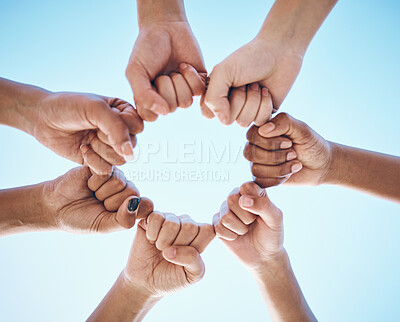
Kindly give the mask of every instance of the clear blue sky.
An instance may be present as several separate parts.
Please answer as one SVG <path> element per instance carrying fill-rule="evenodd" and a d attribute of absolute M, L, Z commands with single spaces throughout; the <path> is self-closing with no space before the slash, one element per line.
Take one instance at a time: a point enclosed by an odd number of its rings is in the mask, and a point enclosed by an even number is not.
<path fill-rule="evenodd" d="M 279 187 L 269 190 L 270 198 L 283 210 L 285 217 L 285 244 L 299 282 L 312 309 L 321 321 L 399 321 L 398 295 L 400 288 L 400 213 L 398 205 L 337 187 L 297 188 Z M 400 155 L 400 104 L 398 99 L 400 67 L 400 5 L 398 1 L 347 1 L 339 2 L 311 44 L 300 76 L 281 109 L 308 123 L 328 139 L 350 145 L 392 154 Z M 131 92 L 123 73 L 138 30 L 134 0 L 114 1 L 45 1 L 0 0 L 0 73 L 2 77 L 38 85 L 54 91 L 62 90 L 92 92 L 131 100 Z M 82 321 L 90 314 L 111 286 L 125 263 L 135 230 L 101 236 L 83 236 L 60 233 L 41 233 L 12 236 L 0 239 L 0 321 Z M 158 210 L 192 215 L 197 221 L 209 222 L 230 190 L 251 178 L 248 164 L 241 155 L 235 158 L 235 152 L 242 148 L 245 141 L 245 131 L 237 126 L 224 127 L 215 120 L 202 119 L 197 99 L 189 110 L 181 110 L 152 124 L 148 124 L 139 138 L 139 156 L 147 149 L 161 149 L 150 158 L 123 166 L 127 174 L 133 177 L 138 169 L 146 174 L 151 169 L 178 176 L 178 180 L 138 179 L 136 183 L 144 195 L 152 197 Z M 191 288 L 162 300 L 148 316 L 148 321 L 266 321 L 267 313 L 260 295 L 250 276 L 216 239 L 204 255 L 207 271 L 204 280 Z M 187 14 L 203 51 L 208 70 L 233 51 L 251 39 L 259 29 L 273 1 L 187 1 Z M 0 127 L 0 188 L 25 185 L 55 178 L 76 165 L 53 154 L 27 135 L 14 129 Z M 186 159 L 185 149 L 198 149 L 200 144 L 213 146 L 219 155 L 229 145 L 232 155 L 219 161 L 197 157 Z M 194 169 L 227 171 L 229 178 L 200 182 L 185 179 L 179 171 Z M 168 147 L 169 158 L 177 157 L 177 162 L 166 162 L 165 152 Z"/>

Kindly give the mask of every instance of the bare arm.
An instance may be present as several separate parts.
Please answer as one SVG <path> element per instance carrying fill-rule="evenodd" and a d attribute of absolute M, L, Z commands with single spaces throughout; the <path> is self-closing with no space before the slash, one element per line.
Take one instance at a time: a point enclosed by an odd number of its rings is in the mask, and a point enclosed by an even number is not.
<path fill-rule="evenodd" d="M 228 248 L 248 270 L 256 280 L 270 314 L 273 321 L 312 321 L 316 320 L 305 299 L 291 267 L 287 253 L 283 246 L 283 216 L 281 211 L 269 200 L 264 189 L 260 188 L 255 182 L 244 183 L 239 189 L 233 190 L 221 207 L 220 212 L 214 216 L 213 223 L 216 233 Z"/>
<path fill-rule="evenodd" d="M 306 301 L 292 269 L 287 252 L 283 250 L 277 257 L 272 260 L 257 274 L 253 274 L 267 307 L 273 321 L 317 321 Z"/>
<path fill-rule="evenodd" d="M 43 184 L 29 186 L 4 190 L 0 190 L 0 203 L 1 207 L 0 214 L 0 236 L 33 231 L 48 230 L 55 228 L 43 206 Z"/>
<path fill-rule="evenodd" d="M 248 142 L 244 153 L 246 158 L 253 163 L 252 170 L 256 182 L 261 186 L 266 187 L 286 183 L 296 185 L 309 185 L 332 184 L 353 188 L 380 197 L 400 202 L 400 157 L 350 147 L 327 141 L 306 124 L 285 113 L 281 113 L 260 128 L 252 127 L 247 134 Z M 284 142 L 285 147 L 281 148 Z M 281 147 L 278 151 L 277 146 Z"/>
<path fill-rule="evenodd" d="M 136 321 L 142 321 L 145 316 L 150 310 L 162 297 L 152 297 L 147 290 L 135 287 L 129 283 L 122 272 L 115 283 L 96 309 L 88 319 L 87 321 Z"/>
<path fill-rule="evenodd" d="M 356 189 L 380 197 L 395 201 L 400 203 L 400 158 L 395 156 L 384 154 L 346 146 L 335 143 L 331 143 L 332 151 L 332 162 L 330 168 L 324 181 L 325 184 L 334 184 Z"/>

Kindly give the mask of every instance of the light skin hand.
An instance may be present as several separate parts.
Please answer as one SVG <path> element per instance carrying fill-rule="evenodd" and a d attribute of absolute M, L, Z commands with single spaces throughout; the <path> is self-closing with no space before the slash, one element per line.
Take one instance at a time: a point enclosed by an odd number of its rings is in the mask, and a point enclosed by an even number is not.
<path fill-rule="evenodd" d="M 44 189 L 45 203 L 47 206 L 47 212 L 51 215 L 52 221 L 58 230 L 77 233 L 106 233 L 130 228 L 135 224 L 135 220 L 141 218 L 145 218 L 152 212 L 153 208 L 151 201 L 145 198 L 138 199 L 139 193 L 134 184 L 128 181 L 120 170 L 116 169 L 111 176 L 99 176 L 93 173 L 86 167 L 79 167 L 73 169 L 64 175 L 52 181 L 47 182 Z"/>
<path fill-rule="evenodd" d="M 58 230 L 75 233 L 106 233 L 130 228 L 135 224 L 135 220 L 145 218 L 153 211 L 153 203 L 145 198 L 139 198 L 139 193 L 134 185 L 126 180 L 122 172 L 118 170 L 107 176 L 99 176 L 93 173 L 86 167 L 77 167 L 56 179 L 39 184 L 11 189 L 0 190 L 0 203 L 2 207 L 0 214 L 0 236 L 22 233 L 43 231 L 47 230 L 54 231 Z"/>
<path fill-rule="evenodd" d="M 199 224 L 195 222 L 188 216 L 182 216 L 178 217 L 172 214 L 166 213 L 153 212 L 146 220 L 142 220 L 137 227 L 137 232 L 130 253 L 127 265 L 112 288 L 91 316 L 88 321 L 141 321 L 150 309 L 165 295 L 177 292 L 201 280 L 205 271 L 204 264 L 200 255 L 215 236 L 213 228 L 210 224 Z"/>
<path fill-rule="evenodd" d="M 89 143 L 88 136 L 93 131 L 98 131 L 102 133 L 116 154 L 126 160 L 133 159 L 133 148 L 132 137 L 143 130 L 142 121 L 130 104 L 119 99 L 105 97 L 93 94 L 60 92 L 54 93 L 32 86 L 14 82 L 0 78 L 0 97 L 1 101 L 0 122 L 20 129 L 34 136 L 38 141 L 58 154 L 73 161 L 83 164 L 83 160 L 80 149 L 80 145 Z M 126 120 L 130 122 L 128 126 Z"/>
<path fill-rule="evenodd" d="M 278 110 L 291 88 L 300 70 L 306 50 L 314 35 L 336 2 L 336 0 L 307 1 L 293 0 L 277 0 L 274 4 L 265 21 L 258 35 L 250 42 L 233 53 L 215 67 L 210 76 L 210 82 L 204 97 L 202 107 L 203 114 L 207 117 L 217 116 L 221 122 L 226 125 L 231 124 L 235 119 L 233 104 L 230 92 L 236 88 L 256 83 L 268 89 L 272 97 L 274 110 Z M 258 107 L 257 103 L 249 104 L 244 111 L 253 117 L 253 121 L 259 121 L 253 116 L 257 115 Z M 264 117 L 268 119 L 272 110 Z"/>
<path fill-rule="evenodd" d="M 220 212 L 214 216 L 213 223 L 217 235 L 227 247 L 249 271 L 255 278 L 273 321 L 316 321 L 303 295 L 292 270 L 287 254 L 283 246 L 283 231 L 282 212 L 269 200 L 264 189 L 253 182 L 248 182 L 231 192 L 227 200 L 222 206 Z"/>
<path fill-rule="evenodd" d="M 332 160 L 332 150 L 331 143 L 312 130 L 309 126 L 302 122 L 285 113 L 281 113 L 264 125 L 259 128 L 255 126 L 251 127 L 247 134 L 248 143 L 245 148 L 244 155 L 251 163 L 251 169 L 256 183 L 263 187 L 268 187 L 278 185 L 282 183 L 295 184 L 317 185 L 323 182 L 329 170 Z"/>
<path fill-rule="evenodd" d="M 183 1 L 179 0 L 171 0 L 163 1 L 159 0 L 149 1 L 137 0 L 139 21 L 139 35 L 136 41 L 126 70 L 126 76 L 132 88 L 136 105 L 140 116 L 147 121 L 154 121 L 160 114 L 165 115 L 173 111 L 178 107 L 187 107 L 192 103 L 192 96 L 200 95 L 204 92 L 206 72 L 202 55 L 198 44 L 187 21 Z"/>
<path fill-rule="evenodd" d="M 282 213 L 268 198 L 265 191 L 253 182 L 249 182 L 233 190 L 221 207 L 220 212 L 214 215 L 213 222 L 217 237 L 221 238 L 225 245 L 230 249 L 246 268 L 252 272 L 257 272 L 267 262 L 283 251 L 283 232 Z"/>

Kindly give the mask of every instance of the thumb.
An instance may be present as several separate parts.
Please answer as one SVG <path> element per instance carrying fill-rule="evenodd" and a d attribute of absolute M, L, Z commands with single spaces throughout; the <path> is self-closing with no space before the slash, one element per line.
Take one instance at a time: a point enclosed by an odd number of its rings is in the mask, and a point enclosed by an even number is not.
<path fill-rule="evenodd" d="M 164 258 L 169 262 L 181 266 L 183 266 L 187 274 L 187 278 L 190 284 L 196 283 L 203 278 L 205 271 L 205 267 L 200 255 L 198 251 L 194 247 L 190 246 L 172 246 L 166 248 L 162 253 Z"/>
<path fill-rule="evenodd" d="M 281 230 L 283 223 L 283 216 L 281 210 L 274 205 L 269 199 L 265 193 L 258 195 L 242 195 L 239 199 L 239 204 L 241 208 L 254 214 L 260 216 L 263 221 L 273 230 Z"/>
<path fill-rule="evenodd" d="M 86 112 L 89 122 L 102 131 L 107 137 L 115 152 L 124 157 L 128 161 L 133 160 L 133 147 L 129 133 L 129 128 L 120 116 L 116 112 L 115 114 L 105 100 L 103 104 L 89 105 Z"/>
<path fill-rule="evenodd" d="M 166 115 L 169 111 L 169 106 L 165 99 L 160 96 L 152 87 L 150 78 L 146 71 L 140 66 L 131 64 L 128 67 L 126 71 L 126 76 L 131 86 L 134 96 L 135 104 L 142 109 L 153 112 L 153 113 Z"/>
<path fill-rule="evenodd" d="M 210 75 L 210 80 L 205 95 L 204 104 L 219 118 L 220 122 L 224 124 L 228 124 L 230 117 L 230 104 L 228 98 L 229 92 L 232 82 L 228 77 L 225 66 L 223 65 L 217 65 L 214 69 Z M 203 113 L 205 113 L 204 108 L 203 109 Z"/>

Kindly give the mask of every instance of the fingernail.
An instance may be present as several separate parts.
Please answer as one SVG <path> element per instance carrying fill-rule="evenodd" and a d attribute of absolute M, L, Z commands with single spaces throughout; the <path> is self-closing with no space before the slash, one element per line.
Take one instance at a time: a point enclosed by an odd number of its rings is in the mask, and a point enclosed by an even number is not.
<path fill-rule="evenodd" d="M 297 163 L 293 165 L 292 164 L 291 171 L 293 172 L 297 172 L 301 170 L 302 169 L 302 165 L 301 163 Z"/>
<path fill-rule="evenodd" d="M 123 144 L 122 148 L 125 160 L 128 162 L 128 161 L 132 161 L 134 160 L 134 156 L 133 147 L 131 143 L 129 142 L 127 142 Z"/>
<path fill-rule="evenodd" d="M 258 83 L 252 83 L 250 86 L 251 89 L 255 91 L 256 91 L 260 88 L 259 87 Z"/>
<path fill-rule="evenodd" d="M 254 202 L 253 199 L 250 198 L 246 196 L 241 196 L 240 198 L 240 202 L 241 206 L 247 207 L 251 207 L 252 206 Z"/>
<path fill-rule="evenodd" d="M 132 213 L 133 213 L 138 209 L 139 205 L 141 199 L 138 197 L 133 197 L 133 198 L 129 200 L 128 205 L 128 211 Z"/>
<path fill-rule="evenodd" d="M 160 105 L 156 103 L 154 103 L 150 109 L 152 111 L 158 114 L 160 114 L 164 115 L 168 114 L 168 112 L 166 108 L 165 107 L 165 106 Z"/>
<path fill-rule="evenodd" d="M 219 116 L 218 117 L 220 121 L 222 124 L 226 124 L 228 123 L 228 119 L 226 115 L 221 113 L 217 115 Z"/>
<path fill-rule="evenodd" d="M 182 69 L 186 69 L 188 66 L 189 65 L 185 63 L 181 63 L 180 68 Z"/>
<path fill-rule="evenodd" d="M 83 143 L 80 147 L 81 152 L 84 154 L 86 154 L 88 152 L 89 148 L 89 146 L 87 145 L 83 145 Z"/>
<path fill-rule="evenodd" d="M 261 127 L 260 126 L 259 132 L 262 136 L 262 134 L 267 134 L 274 130 L 275 128 L 275 124 L 271 122 L 270 122 L 266 124 Z"/>
<path fill-rule="evenodd" d="M 170 259 L 174 259 L 176 257 L 177 249 L 174 247 L 170 247 L 166 249 L 165 252 L 166 257 Z"/>
<path fill-rule="evenodd" d="M 288 153 L 287 156 L 287 161 L 293 160 L 296 159 L 297 156 L 295 152 L 292 151 Z"/>
<path fill-rule="evenodd" d="M 262 95 L 265 96 L 269 96 L 269 90 L 266 88 L 262 88 Z"/>
<path fill-rule="evenodd" d="M 292 142 L 290 141 L 283 141 L 280 146 L 281 149 L 286 149 L 291 147 L 292 146 Z"/>

